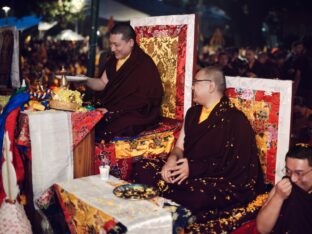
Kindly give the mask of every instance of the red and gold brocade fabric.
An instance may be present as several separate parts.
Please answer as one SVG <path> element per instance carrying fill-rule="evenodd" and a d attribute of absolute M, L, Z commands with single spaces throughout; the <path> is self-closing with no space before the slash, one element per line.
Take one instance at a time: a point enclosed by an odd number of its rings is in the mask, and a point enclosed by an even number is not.
<path fill-rule="evenodd" d="M 286 152 L 288 151 L 288 148 L 290 136 L 290 126 L 292 90 L 292 86 L 291 82 L 285 81 L 265 79 L 257 79 L 237 77 L 227 77 L 227 90 L 226 92 L 231 101 L 238 109 L 242 110 L 251 123 L 256 136 L 256 141 L 260 160 L 265 177 L 265 182 L 273 184 L 283 176 L 281 172 L 284 165 Z"/>
<path fill-rule="evenodd" d="M 103 116 L 102 112 L 98 111 L 94 110 L 96 111 L 78 112 L 74 112 L 71 116 L 72 125 L 73 147 L 77 146 L 86 136 L 94 127 L 100 120 Z"/>
<path fill-rule="evenodd" d="M 266 177 L 266 182 L 274 183 L 277 148 L 277 144 L 278 122 L 278 117 L 280 101 L 280 94 L 276 92 L 274 93 L 266 93 L 265 91 L 253 90 L 237 90 L 232 88 L 227 90 L 227 94 L 232 102 L 239 109 L 243 111 L 251 123 L 256 135 L 256 141 L 258 149 L 258 153 L 263 170 Z"/>
<path fill-rule="evenodd" d="M 124 233 L 125 227 L 120 223 L 119 223 L 112 217 L 100 210 L 90 205 L 82 200 L 78 198 L 74 195 L 61 188 L 59 185 L 55 184 L 54 189 L 57 195 L 65 217 L 66 222 L 70 231 L 73 234 L 78 233 L 106 233 L 110 231 L 114 230 L 118 233 Z"/>
<path fill-rule="evenodd" d="M 185 73 L 186 53 L 187 31 L 188 25 L 158 25 L 154 26 L 145 26 L 135 27 L 138 43 L 143 50 L 153 59 L 160 73 L 164 91 L 164 95 L 162 105 L 163 117 L 182 120 L 184 111 L 184 97 Z"/>
<path fill-rule="evenodd" d="M 136 137 L 129 138 L 125 137 L 121 138 L 116 137 L 111 143 L 96 143 L 95 174 L 99 173 L 98 167 L 102 164 L 110 165 L 112 174 L 117 177 L 123 179 L 127 179 L 131 173 L 133 161 L 139 160 L 140 158 L 165 157 L 171 150 L 174 145 L 182 126 L 182 122 L 168 119 L 163 119 L 157 129 L 143 132 Z"/>

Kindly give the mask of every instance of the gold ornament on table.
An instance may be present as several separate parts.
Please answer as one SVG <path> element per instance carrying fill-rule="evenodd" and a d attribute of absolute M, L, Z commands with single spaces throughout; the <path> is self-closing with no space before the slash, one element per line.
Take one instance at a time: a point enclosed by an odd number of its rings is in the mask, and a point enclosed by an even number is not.
<path fill-rule="evenodd" d="M 56 87 L 53 91 L 52 100 L 50 100 L 50 108 L 54 109 L 70 111 L 76 111 L 80 109 L 82 105 L 82 96 L 80 92 L 75 90 L 71 90 L 68 88 L 69 84 L 67 80 L 65 75 L 66 71 L 63 65 L 61 72 L 61 80 L 60 87 Z"/>
<path fill-rule="evenodd" d="M 60 73 L 61 75 L 61 87 L 62 87 L 67 89 L 69 85 L 68 81 L 67 81 L 65 73 L 66 73 L 66 71 L 64 67 L 63 65 Z"/>

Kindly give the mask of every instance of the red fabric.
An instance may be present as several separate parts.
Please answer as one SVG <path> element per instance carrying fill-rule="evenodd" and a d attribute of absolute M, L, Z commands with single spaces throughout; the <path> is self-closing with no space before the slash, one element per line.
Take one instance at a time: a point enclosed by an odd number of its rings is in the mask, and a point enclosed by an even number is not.
<path fill-rule="evenodd" d="M 101 143 L 97 143 L 95 147 L 96 147 L 95 152 L 96 157 L 95 158 L 95 174 L 99 174 L 99 166 L 103 164 L 110 165 L 110 173 L 118 178 L 126 180 L 130 176 L 132 169 L 132 164 L 133 160 L 132 158 L 120 159 L 116 159 L 115 151 L 115 147 L 114 143 L 109 143 L 105 144 Z"/>
<path fill-rule="evenodd" d="M 119 178 L 124 180 L 128 179 L 132 172 L 132 165 L 134 160 L 140 160 L 132 158 L 120 159 L 116 159 L 115 146 L 114 142 L 109 143 L 96 143 L 95 148 L 95 169 L 94 167 L 95 174 L 99 174 L 99 165 L 104 164 L 110 165 L 111 170 L 111 174 Z M 175 139 L 177 139 L 182 125 L 182 121 L 172 120 L 164 117 L 160 123 L 158 128 L 152 130 L 144 131 L 137 136 L 138 137 L 152 135 L 156 133 L 164 132 L 169 131 L 173 131 Z M 122 137 L 124 138 L 116 137 L 115 139 L 121 140 L 124 139 L 126 140 L 130 138 Z M 136 157 L 139 158 L 141 157 Z"/>
<path fill-rule="evenodd" d="M 17 182 L 19 185 L 22 184 L 25 178 L 25 173 L 23 160 L 17 148 L 14 135 L 16 126 L 16 120 L 20 110 L 20 108 L 16 108 L 18 109 L 13 110 L 8 116 L 6 120 L 5 127 L 5 133 L 7 130 L 9 137 L 11 143 L 10 148 L 13 154 L 13 163 L 16 173 L 17 178 Z M 3 187 L 2 177 L 2 173 L 0 173 L 0 204 L 1 204 L 6 195 L 5 194 Z M 4 160 L 4 158 L 2 158 L 2 163 Z"/>
<path fill-rule="evenodd" d="M 112 229 L 116 226 L 116 221 L 115 220 L 111 220 L 109 221 L 104 224 L 104 228 L 106 231 L 110 231 Z"/>
<path fill-rule="evenodd" d="M 103 116 L 102 112 L 98 111 L 88 111 L 86 112 L 76 112 L 72 113 L 71 118 L 72 122 L 73 144 L 74 147 L 78 145 L 86 136 L 93 128 Z"/>
<path fill-rule="evenodd" d="M 70 213 L 67 209 L 64 203 L 60 194 L 60 189 L 61 189 L 56 183 L 55 185 L 54 183 L 53 188 L 55 191 L 58 198 L 59 203 L 62 209 L 65 219 L 66 222 L 71 233 L 75 233 L 75 229 L 71 221 L 72 221 L 71 218 Z"/>
<path fill-rule="evenodd" d="M 96 143 L 95 148 L 95 169 L 94 167 L 95 174 L 99 174 L 99 166 L 102 164 L 106 164 L 112 166 L 116 165 L 115 147 L 113 143 Z"/>
<path fill-rule="evenodd" d="M 21 113 L 19 118 L 18 121 L 19 130 L 18 135 L 16 139 L 16 144 L 20 145 L 21 146 L 30 147 L 30 143 L 29 128 L 29 122 L 28 115 L 24 113 Z"/>
<path fill-rule="evenodd" d="M 280 106 L 280 92 L 268 92 L 261 90 L 238 89 L 232 88 L 228 88 L 226 91 L 227 96 L 231 99 L 236 100 L 240 100 L 237 108 L 242 110 L 248 116 L 253 116 L 249 120 L 252 126 L 259 141 L 261 141 L 259 145 L 264 145 L 267 147 L 263 149 L 259 149 L 259 156 L 262 162 L 266 167 L 262 168 L 265 173 L 265 179 L 267 183 L 274 184 L 275 179 L 276 161 L 278 139 L 277 134 L 279 125 L 278 124 L 278 118 Z M 257 106 L 256 103 L 259 103 L 262 102 L 269 107 L 268 111 L 258 108 L 252 108 L 252 106 Z M 246 95 L 252 90 L 252 95 Z"/>
<path fill-rule="evenodd" d="M 251 221 L 250 221 L 244 224 L 239 228 L 232 232 L 231 234 L 259 234 L 259 233 L 256 228 L 256 222 L 257 221 L 253 220 Z"/>

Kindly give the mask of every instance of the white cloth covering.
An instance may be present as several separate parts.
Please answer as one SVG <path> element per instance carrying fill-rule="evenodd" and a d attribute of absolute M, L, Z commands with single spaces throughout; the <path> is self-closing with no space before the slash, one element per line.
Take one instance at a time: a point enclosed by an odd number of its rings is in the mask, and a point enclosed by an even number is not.
<path fill-rule="evenodd" d="M 32 167 L 32 182 L 34 197 L 34 201 L 48 188 L 54 184 L 61 181 L 73 179 L 73 161 L 72 138 L 72 131 L 71 116 L 69 112 L 58 111 L 54 111 L 37 112 L 28 112 L 30 137 L 31 141 Z"/>
<path fill-rule="evenodd" d="M 158 233 L 167 234 L 165 233 L 172 234 L 172 217 L 170 212 L 152 202 L 145 200 L 130 200 L 118 198 L 113 193 L 114 185 L 122 182 L 114 177 L 110 176 L 109 180 L 105 181 L 101 180 L 99 175 L 95 175 L 76 179 L 72 181 L 58 183 L 58 185 L 84 202 L 96 208 L 113 217 L 127 227 L 127 233 L 131 234 L 160 234 Z"/>

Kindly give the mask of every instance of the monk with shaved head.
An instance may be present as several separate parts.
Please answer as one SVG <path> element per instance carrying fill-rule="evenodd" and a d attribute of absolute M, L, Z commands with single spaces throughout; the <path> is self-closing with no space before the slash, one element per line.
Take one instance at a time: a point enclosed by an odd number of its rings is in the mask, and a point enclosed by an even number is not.
<path fill-rule="evenodd" d="M 241 215 L 236 223 L 221 225 L 219 221 L 229 216 L 233 209 L 246 206 L 262 189 L 263 179 L 256 146 L 254 132 L 246 116 L 234 106 L 224 94 L 226 83 L 222 71 L 216 67 L 208 67 L 200 70 L 193 80 L 194 103 L 198 104 L 188 110 L 176 145 L 167 159 L 144 160 L 139 162 L 135 165 L 133 178 L 135 182 L 149 184 L 157 187 L 164 197 L 171 199 L 191 210 L 196 217 L 196 225 L 190 226 L 188 231 L 195 233 L 213 233 L 230 232 L 242 222 Z M 217 222 L 210 223 L 211 219 Z"/>

